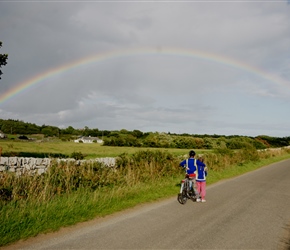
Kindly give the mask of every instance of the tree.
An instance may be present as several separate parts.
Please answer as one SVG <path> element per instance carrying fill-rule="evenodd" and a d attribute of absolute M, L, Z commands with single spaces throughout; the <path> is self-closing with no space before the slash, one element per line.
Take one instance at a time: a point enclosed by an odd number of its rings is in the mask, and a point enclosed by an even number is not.
<path fill-rule="evenodd" d="M 1 67 L 6 65 L 7 64 L 8 54 L 0 54 L 0 78 L 1 80 L 1 75 L 3 74 L 1 70 Z M 2 43 L 0 40 L 0 48 L 2 47 Z"/>
<path fill-rule="evenodd" d="M 70 126 L 66 128 L 61 130 L 62 134 L 68 134 L 73 135 L 75 131 L 75 129 L 71 126 Z"/>
<path fill-rule="evenodd" d="M 142 132 L 139 130 L 133 130 L 132 135 L 136 137 L 137 138 L 141 138 L 143 136 L 143 132 Z"/>

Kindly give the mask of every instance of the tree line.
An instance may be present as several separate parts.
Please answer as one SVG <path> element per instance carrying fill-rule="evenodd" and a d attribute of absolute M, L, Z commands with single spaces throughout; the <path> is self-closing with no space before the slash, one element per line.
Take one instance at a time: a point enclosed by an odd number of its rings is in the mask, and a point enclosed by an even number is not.
<path fill-rule="evenodd" d="M 98 137 L 104 141 L 103 146 L 118 146 L 141 147 L 168 148 L 184 148 L 207 149 L 239 149 L 252 147 L 258 149 L 265 149 L 271 147 L 282 147 L 290 145 L 290 137 L 273 137 L 265 135 L 261 135 L 254 137 L 235 135 L 225 136 L 227 135 L 210 135 L 206 134 L 202 135 L 182 133 L 184 134 L 152 132 L 143 132 L 139 130 L 130 131 L 125 129 L 111 131 L 107 130 L 100 130 L 96 128 L 91 129 L 87 126 L 82 129 L 76 129 L 71 126 L 63 129 L 54 126 L 46 125 L 39 126 L 35 124 L 25 122 L 17 120 L 9 119 L 8 120 L 0 119 L 0 129 L 3 133 L 13 135 L 18 135 L 19 140 L 39 133 L 45 137 L 54 137 L 66 141 L 72 140 L 82 136 Z"/>

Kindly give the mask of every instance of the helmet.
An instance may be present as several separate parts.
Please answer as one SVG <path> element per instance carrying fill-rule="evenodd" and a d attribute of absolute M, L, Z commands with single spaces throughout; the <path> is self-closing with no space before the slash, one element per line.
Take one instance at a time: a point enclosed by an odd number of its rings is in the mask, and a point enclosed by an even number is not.
<path fill-rule="evenodd" d="M 193 156 L 194 157 L 196 153 L 194 153 L 196 152 L 192 150 L 190 151 L 189 152 L 189 156 L 192 157 Z"/>

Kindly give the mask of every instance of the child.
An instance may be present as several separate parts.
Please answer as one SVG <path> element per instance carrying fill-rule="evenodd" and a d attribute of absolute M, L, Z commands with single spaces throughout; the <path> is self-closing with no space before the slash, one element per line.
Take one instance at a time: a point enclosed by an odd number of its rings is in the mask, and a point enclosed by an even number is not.
<path fill-rule="evenodd" d="M 197 165 L 196 179 L 197 191 L 198 192 L 200 196 L 196 201 L 199 202 L 206 202 L 205 198 L 206 192 L 206 184 L 207 168 L 204 163 L 204 167 L 203 165 Z M 199 161 L 204 162 L 203 156 L 202 158 L 200 155 L 199 160 Z"/>
<path fill-rule="evenodd" d="M 187 174 L 189 175 L 190 181 L 190 189 L 193 189 L 196 195 L 198 193 L 195 187 L 196 185 L 195 186 L 196 181 L 195 180 L 197 173 L 197 169 L 201 167 L 205 167 L 205 164 L 197 159 L 195 159 L 195 151 L 191 150 L 190 150 L 188 159 L 184 160 L 180 163 L 180 166 L 187 169 Z"/>

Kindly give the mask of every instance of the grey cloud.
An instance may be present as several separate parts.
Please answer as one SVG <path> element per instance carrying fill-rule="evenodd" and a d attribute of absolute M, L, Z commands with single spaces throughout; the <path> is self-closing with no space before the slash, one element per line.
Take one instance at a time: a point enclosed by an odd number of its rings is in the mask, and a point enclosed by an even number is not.
<path fill-rule="evenodd" d="M 274 121 L 270 119 L 262 120 L 264 114 L 263 105 L 286 114 L 289 107 L 289 75 L 287 70 L 289 66 L 290 16 L 286 3 L 249 3 L 245 2 L 225 3 L 193 2 L 189 3 L 92 3 L 86 2 L 70 3 L 66 2 L 58 3 L 0 3 L 0 27 L 3 46 L 1 50 L 9 53 L 8 65 L 3 68 L 3 75 L 0 86 L 0 93 L 4 93 L 19 84 L 37 75 L 89 56 L 115 51 L 149 48 L 156 48 L 156 53 L 125 55 L 79 66 L 47 78 L 10 99 L 0 105 L 0 118 L 10 118 L 61 126 L 96 127 L 103 129 L 132 129 L 203 133 L 259 133 L 257 124 L 263 124 L 263 131 L 272 131 L 278 134 L 279 123 L 282 135 L 288 133 L 283 124 L 289 124 L 288 118 L 276 116 Z M 187 51 L 203 51 L 205 55 L 218 55 L 253 67 L 252 71 L 204 58 L 174 54 L 175 47 Z M 255 68 L 273 74 L 275 81 L 253 72 Z M 173 48 L 171 56 L 162 54 L 162 48 Z"/>

